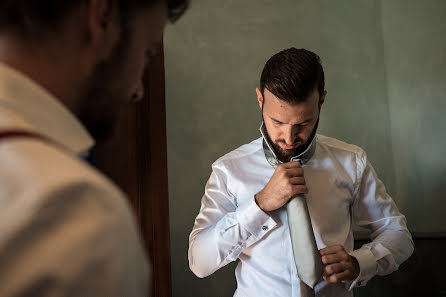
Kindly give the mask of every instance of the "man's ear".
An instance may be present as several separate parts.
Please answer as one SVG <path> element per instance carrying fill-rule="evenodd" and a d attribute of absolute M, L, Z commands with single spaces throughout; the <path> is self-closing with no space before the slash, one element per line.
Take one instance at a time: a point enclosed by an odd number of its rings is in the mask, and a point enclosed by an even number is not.
<path fill-rule="evenodd" d="M 325 89 L 324 91 L 320 97 L 319 102 L 319 108 L 320 110 L 322 106 L 325 101 L 325 98 L 327 94 L 327 92 Z"/>
<path fill-rule="evenodd" d="M 256 88 L 257 99 L 259 104 L 260 109 L 262 109 L 264 100 L 263 101 L 263 96 L 259 88 Z"/>
<path fill-rule="evenodd" d="M 90 45 L 98 59 L 101 61 L 109 57 L 112 51 L 115 47 L 120 38 L 121 29 L 119 20 L 117 4 L 115 0 L 88 0 L 86 10 L 87 16 L 88 40 Z"/>

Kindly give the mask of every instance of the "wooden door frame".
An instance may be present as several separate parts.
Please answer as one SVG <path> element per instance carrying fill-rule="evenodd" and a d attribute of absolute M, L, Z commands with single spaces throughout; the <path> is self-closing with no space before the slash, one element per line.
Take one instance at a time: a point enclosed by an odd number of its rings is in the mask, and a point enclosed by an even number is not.
<path fill-rule="evenodd" d="M 137 137 L 137 148 L 139 152 L 139 176 L 141 211 L 140 222 L 143 234 L 152 263 L 152 296 L 171 297 L 171 273 L 169 211 L 168 184 L 167 141 L 166 118 L 165 89 L 164 54 L 163 51 L 152 60 L 145 79 L 146 83 L 146 96 L 137 112 L 137 131 L 148 131 L 148 137 Z"/>
<path fill-rule="evenodd" d="M 127 195 L 134 210 L 152 267 L 151 280 L 151 295 L 159 297 L 172 297 L 169 217 L 167 157 L 167 143 L 164 66 L 164 54 L 162 49 L 159 54 L 153 58 L 147 68 L 143 79 L 145 86 L 145 94 L 143 99 L 129 108 L 124 114 L 119 123 L 116 136 L 110 142 L 97 144 L 95 166 L 111 178 Z"/>

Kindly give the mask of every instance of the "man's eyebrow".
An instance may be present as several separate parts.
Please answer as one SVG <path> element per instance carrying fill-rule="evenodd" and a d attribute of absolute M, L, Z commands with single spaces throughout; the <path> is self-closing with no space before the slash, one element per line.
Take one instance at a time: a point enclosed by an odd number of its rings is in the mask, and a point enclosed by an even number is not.
<path fill-rule="evenodd" d="M 282 122 L 270 116 L 269 116 L 271 120 L 276 121 L 274 122 L 282 123 Z"/>
<path fill-rule="evenodd" d="M 308 118 L 310 119 L 307 119 L 299 123 L 293 125 L 300 125 L 311 121 L 312 119 L 313 118 Z M 268 117 L 275 122 L 280 123 L 284 123 L 270 116 Z"/>

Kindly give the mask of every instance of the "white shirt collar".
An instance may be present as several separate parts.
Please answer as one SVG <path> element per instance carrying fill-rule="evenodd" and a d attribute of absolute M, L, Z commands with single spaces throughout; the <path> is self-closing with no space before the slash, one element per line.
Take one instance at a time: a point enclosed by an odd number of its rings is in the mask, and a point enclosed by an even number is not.
<path fill-rule="evenodd" d="M 64 105 L 45 89 L 32 80 L 16 70 L 0 62 L 0 109 L 6 111 L 6 119 L 0 113 L 0 130 L 17 129 L 24 129 L 28 131 L 38 133 L 51 139 L 77 154 L 82 155 L 86 153 L 94 144 L 94 140 L 82 124 Z"/>
<path fill-rule="evenodd" d="M 290 159 L 291 162 L 300 160 L 304 160 L 304 162 L 308 161 L 307 159 L 311 158 L 314 152 L 317 140 L 315 139 L 317 139 L 316 135 L 315 135 L 310 145 L 304 151 Z M 284 163 L 278 159 L 273 148 L 267 139 L 264 129 L 266 129 L 266 128 L 263 121 L 259 129 L 262 135 L 263 139 L 273 156 L 280 164 Z"/>

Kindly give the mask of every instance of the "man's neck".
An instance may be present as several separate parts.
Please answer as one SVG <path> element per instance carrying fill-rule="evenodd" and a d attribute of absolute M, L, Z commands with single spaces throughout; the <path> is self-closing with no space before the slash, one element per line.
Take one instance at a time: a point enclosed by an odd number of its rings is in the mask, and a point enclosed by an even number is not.
<path fill-rule="evenodd" d="M 294 156 L 286 158 L 282 156 L 275 151 L 267 132 L 264 122 L 261 124 L 260 131 L 262 134 L 264 142 L 269 150 L 271 151 L 275 158 L 283 163 L 289 162 L 298 159 L 305 163 L 311 158 L 314 152 L 315 148 L 315 139 L 318 127 L 319 121 L 319 117 L 309 138 L 305 144 L 301 147 L 299 149 Z"/>

